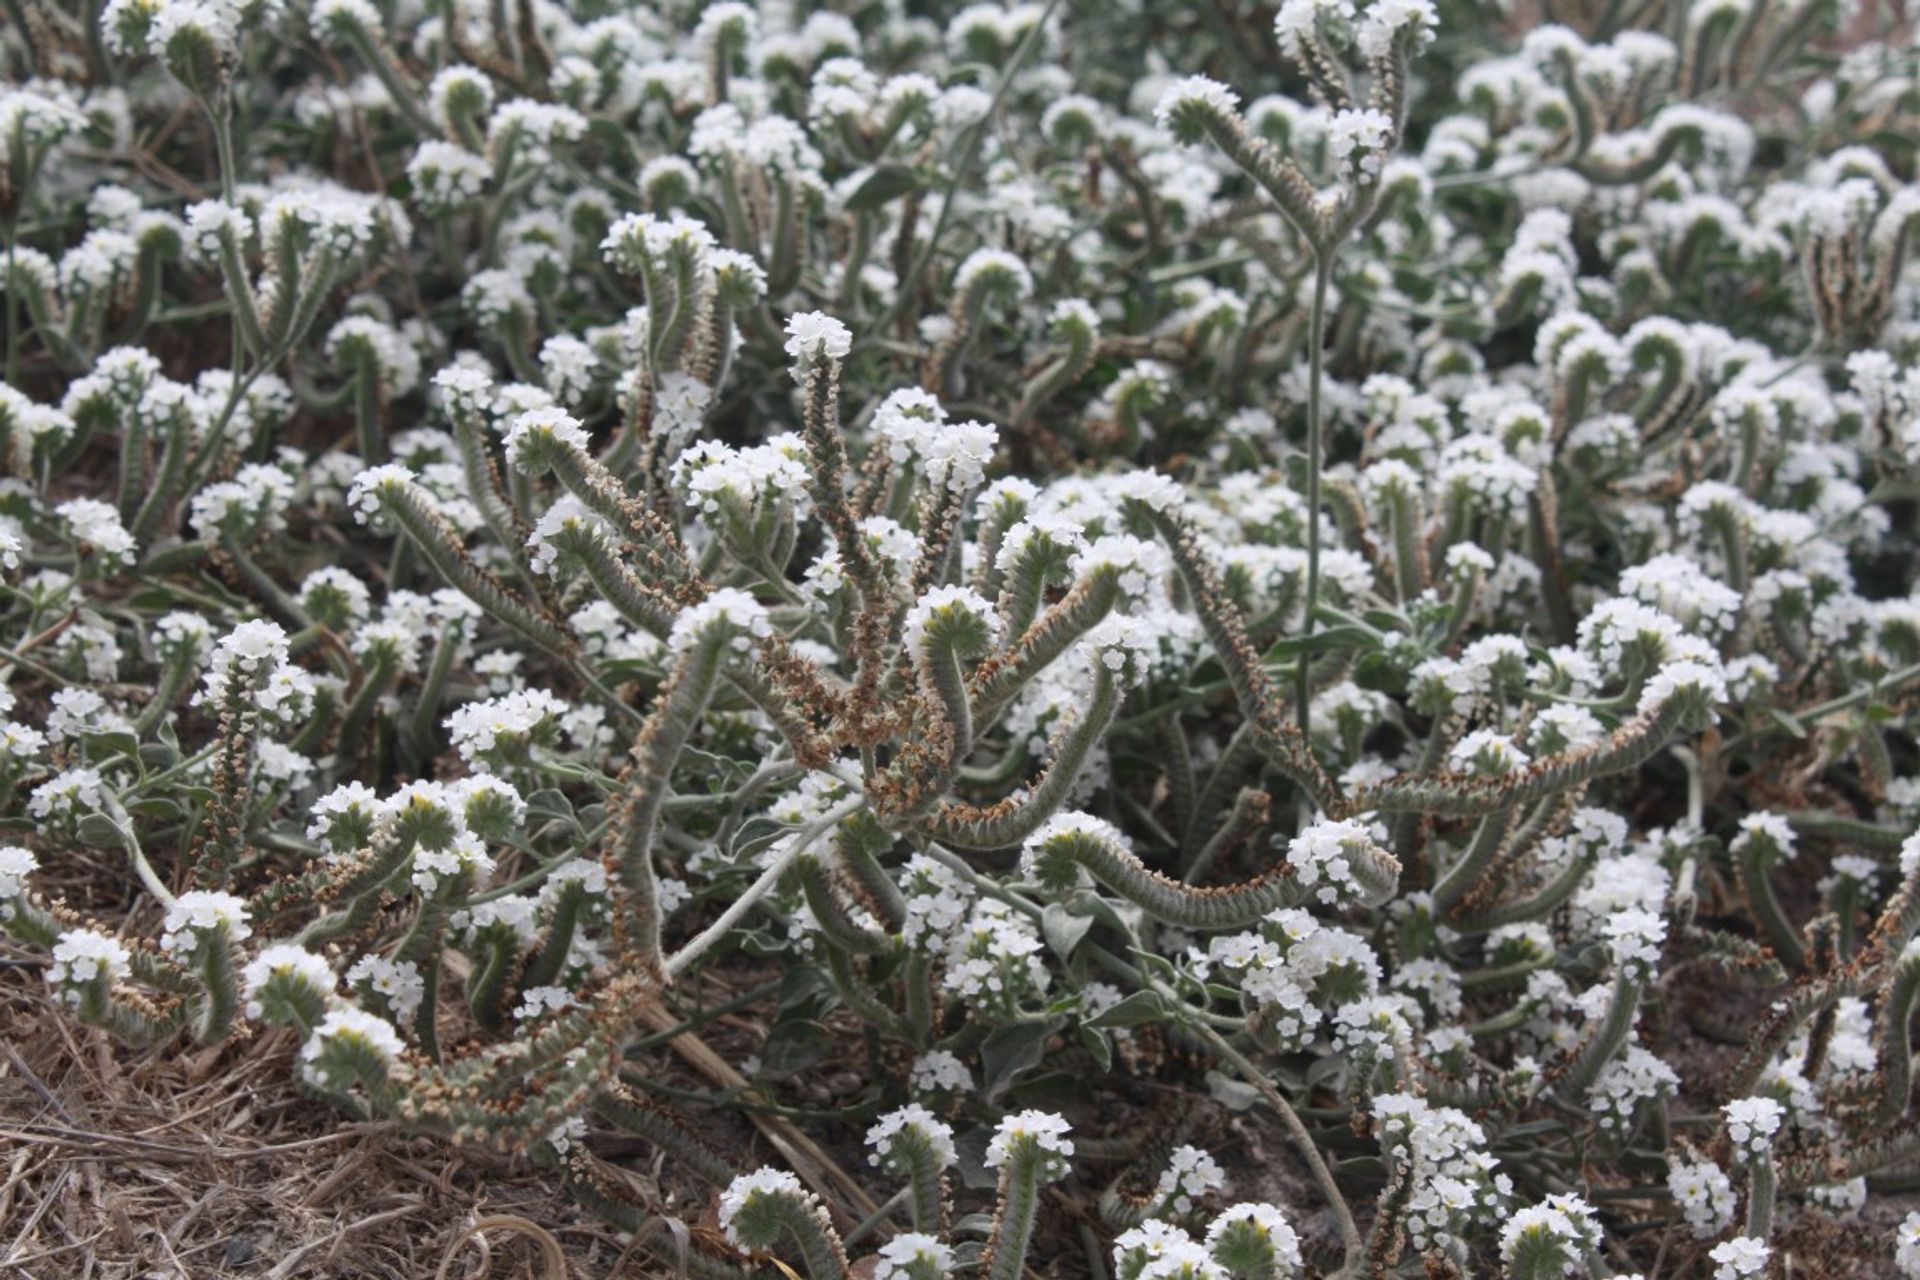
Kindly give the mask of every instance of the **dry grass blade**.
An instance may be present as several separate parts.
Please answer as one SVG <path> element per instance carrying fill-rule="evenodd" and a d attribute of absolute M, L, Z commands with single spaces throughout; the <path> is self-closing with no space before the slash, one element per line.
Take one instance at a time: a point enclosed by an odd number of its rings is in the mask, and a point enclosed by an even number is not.
<path fill-rule="evenodd" d="M 877 1212 L 878 1206 L 857 1181 L 825 1150 L 784 1117 L 756 1110 L 750 1114 L 755 1126 L 790 1164 L 797 1175 L 813 1190 L 831 1204 L 842 1199 L 852 1206 L 849 1221 L 858 1221 Z M 697 1034 L 685 1031 L 670 1042 L 675 1052 L 715 1085 L 751 1101 L 758 1097 L 749 1082 Z M 663 1007 L 654 1004 L 643 1013 L 643 1019 L 656 1031 L 668 1031 L 678 1025 L 676 1018 Z"/>
<path fill-rule="evenodd" d="M 568 1280 L 569 1273 L 566 1259 L 559 1243 L 551 1233 L 533 1221 L 517 1215 L 495 1214 L 477 1219 L 459 1232 L 448 1245 L 435 1274 L 435 1280 L 447 1280 L 454 1259 L 470 1240 L 480 1244 L 484 1258 L 488 1255 L 482 1235 L 490 1230 L 506 1230 L 519 1233 L 534 1240 L 539 1248 L 543 1280 Z M 491 1272 L 483 1264 L 483 1275 Z"/>

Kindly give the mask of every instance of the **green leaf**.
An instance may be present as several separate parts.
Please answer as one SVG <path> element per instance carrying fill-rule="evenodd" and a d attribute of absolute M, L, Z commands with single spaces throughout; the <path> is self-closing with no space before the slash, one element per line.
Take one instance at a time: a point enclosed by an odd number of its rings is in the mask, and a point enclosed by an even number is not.
<path fill-rule="evenodd" d="M 1153 976 L 1169 982 L 1174 981 L 1178 976 L 1172 963 L 1166 958 L 1155 953 L 1133 948 L 1129 952 L 1139 966 Z"/>
<path fill-rule="evenodd" d="M 998 1172 L 985 1165 L 985 1152 L 994 1134 L 992 1127 L 976 1127 L 960 1132 L 955 1139 L 955 1165 L 965 1186 L 977 1190 L 990 1190 L 998 1185 Z M 953 1224 L 952 1235 L 955 1239 L 968 1232 L 984 1236 L 991 1235 L 994 1225 L 992 1216 L 983 1214 L 971 1214 L 959 1219 Z"/>
<path fill-rule="evenodd" d="M 822 1014 L 837 996 L 830 975 L 822 968 L 811 966 L 798 966 L 788 970 L 783 978 L 777 1004 L 781 1017 L 787 1017 L 799 1014 L 810 1017 Z"/>
<path fill-rule="evenodd" d="M 1275 642 L 1264 655 L 1269 659 L 1292 657 L 1302 653 L 1315 653 L 1346 650 L 1372 650 L 1378 647 L 1378 636 L 1364 626 L 1343 625 L 1321 630 L 1310 636 L 1292 637 Z"/>
<path fill-rule="evenodd" d="M 773 1078 L 792 1076 L 821 1061 L 833 1050 L 835 1038 L 829 1029 L 817 1021 L 797 1018 L 777 1022 L 770 1032 L 761 1052 L 762 1071 Z"/>
<path fill-rule="evenodd" d="M 1111 1070 L 1113 1058 L 1111 1040 L 1104 1032 L 1083 1024 L 1078 1030 L 1078 1037 L 1083 1047 L 1095 1058 L 1103 1072 Z"/>
<path fill-rule="evenodd" d="M 539 823 L 556 822 L 577 826 L 577 819 L 572 803 L 565 794 L 555 789 L 548 788 L 535 791 L 526 798 L 526 813 L 529 829 Z"/>
<path fill-rule="evenodd" d="M 1767 714 L 1773 718 L 1781 727 L 1794 736 L 1803 739 L 1809 736 L 1805 724 L 1791 713 L 1777 708 L 1767 708 Z"/>
<path fill-rule="evenodd" d="M 1075 892 L 1067 905 L 1077 914 L 1089 917 L 1096 922 L 1105 923 L 1125 936 L 1133 936 L 1138 928 L 1142 912 L 1131 904 L 1119 904 L 1089 889 L 1082 889 Z"/>
<path fill-rule="evenodd" d="M 139 759 L 143 767 L 158 771 L 171 767 L 181 759 L 177 746 L 164 742 L 143 744 L 139 748 Z"/>
<path fill-rule="evenodd" d="M 172 820 L 183 816 L 183 812 L 178 804 L 168 798 L 159 796 L 128 799 L 124 807 L 133 815 L 160 820 Z"/>
<path fill-rule="evenodd" d="M 124 836 L 120 826 L 112 819 L 101 813 L 90 813 L 83 816 L 77 825 L 76 832 L 82 843 L 94 848 L 114 848 L 124 846 Z"/>
<path fill-rule="evenodd" d="M 736 865 L 751 866 L 758 856 L 783 837 L 798 829 L 765 817 L 757 817 L 743 824 L 736 833 L 728 856 Z"/>
<path fill-rule="evenodd" d="M 742 783 L 751 775 L 754 766 L 747 761 L 711 753 L 690 746 L 683 748 L 676 769 L 692 766 L 689 772 L 696 776 L 714 779 L 719 785 L 717 790 L 730 790 Z"/>
<path fill-rule="evenodd" d="M 917 174 L 911 169 L 901 165 L 884 165 L 875 169 L 846 200 L 845 208 L 850 212 L 862 212 L 874 209 L 920 189 L 921 183 Z"/>
<path fill-rule="evenodd" d="M 1206 1082 L 1210 1093 L 1216 1102 L 1230 1111 L 1243 1112 L 1251 1109 L 1260 1099 L 1260 1092 L 1251 1085 L 1216 1071 L 1209 1071 L 1206 1076 Z"/>
<path fill-rule="evenodd" d="M 115 755 L 137 760 L 139 756 L 138 740 L 129 732 L 122 730 L 88 733 L 83 738 L 89 760 L 99 761 Z"/>
<path fill-rule="evenodd" d="M 1042 931 L 1049 945 L 1062 960 L 1069 959 L 1074 949 L 1095 923 L 1090 917 L 1073 913 L 1063 903 L 1051 903 L 1043 910 Z"/>
<path fill-rule="evenodd" d="M 1040 1063 L 1054 1028 L 1053 1021 L 1015 1024 L 998 1028 L 987 1037 L 980 1050 L 984 1078 L 983 1082 L 986 1099 L 993 1100 L 1020 1076 Z"/>
<path fill-rule="evenodd" d="M 1163 998 L 1155 991 L 1138 991 L 1126 997 L 1113 1006 L 1087 1021 L 1084 1025 L 1094 1028 L 1121 1028 L 1155 1024 L 1164 1024 L 1169 1021 L 1171 1012 Z"/>
<path fill-rule="evenodd" d="M 1307 1068 L 1305 1074 L 1305 1083 L 1308 1088 L 1315 1088 L 1325 1084 L 1337 1077 L 1346 1064 L 1340 1056 L 1329 1056 L 1316 1059 Z"/>
<path fill-rule="evenodd" d="M 658 663 L 639 659 L 612 659 L 602 661 L 597 671 L 603 681 L 615 684 L 631 681 L 644 681 L 657 682 L 663 677 Z"/>

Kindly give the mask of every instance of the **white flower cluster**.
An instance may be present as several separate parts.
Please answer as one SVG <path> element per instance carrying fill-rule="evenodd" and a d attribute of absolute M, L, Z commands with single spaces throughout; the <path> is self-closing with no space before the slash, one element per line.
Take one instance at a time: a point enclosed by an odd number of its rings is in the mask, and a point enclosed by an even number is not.
<path fill-rule="evenodd" d="M 954 1270 L 956 1258 L 952 1249 L 934 1237 L 918 1232 L 903 1232 L 893 1237 L 877 1251 L 878 1261 L 872 1271 L 872 1280 L 922 1280 L 947 1276 Z"/>
<path fill-rule="evenodd" d="M 763 1167 L 733 1179 L 720 1197 L 718 1208 L 718 1220 L 729 1241 L 740 1247 L 749 1247 L 736 1229 L 736 1222 L 744 1211 L 748 1211 L 766 1196 L 791 1197 L 804 1204 L 816 1204 L 817 1200 L 792 1172 Z"/>
<path fill-rule="evenodd" d="M 301 1053 L 303 1076 L 312 1083 L 322 1087 L 341 1088 L 354 1084 L 355 1069 L 339 1064 L 343 1056 L 368 1059 L 382 1068 L 390 1069 L 404 1057 L 406 1049 L 392 1023 L 376 1015 L 354 1008 L 334 1008 L 328 1012 L 303 1045 Z"/>
<path fill-rule="evenodd" d="M 844 360 L 852 350 L 852 334 L 843 323 L 821 312 L 796 313 L 789 317 L 786 327 L 788 338 L 785 348 L 790 358 L 803 366 L 822 359 L 834 361 Z"/>
<path fill-rule="evenodd" d="M 985 643 L 972 643 L 967 647 L 976 649 L 990 645 L 998 639 L 1001 627 L 999 614 L 988 601 L 966 586 L 951 585 L 933 588 L 919 598 L 907 612 L 902 628 L 903 641 L 907 651 L 925 658 L 934 642 L 965 638 L 970 635 Z"/>
<path fill-rule="evenodd" d="M 1623 1138 L 1630 1132 L 1644 1105 L 1656 1099 L 1671 1097 L 1678 1089 L 1681 1080 L 1673 1068 L 1640 1045 L 1630 1045 L 1621 1056 L 1607 1063 L 1589 1092 L 1589 1107 L 1605 1131 Z"/>
<path fill-rule="evenodd" d="M 324 1005 L 333 996 L 337 983 L 335 972 L 324 958 L 296 944 L 280 943 L 262 949 L 241 971 L 242 990 L 247 1002 L 245 1012 L 249 1018 L 261 1018 L 265 1012 L 263 998 L 271 984 L 285 984 L 288 988 L 302 990 L 311 995 L 316 1003 Z"/>
<path fill-rule="evenodd" d="M 193 953 L 202 945 L 203 939 L 216 932 L 224 935 L 228 944 L 236 944 L 251 936 L 246 902 L 237 896 L 219 891 L 197 890 L 181 894 L 169 908 L 164 921 L 160 947 L 167 952 Z"/>
<path fill-rule="evenodd" d="M 739 1008 L 770 1027 L 755 1089 L 801 1118 L 844 1081 L 791 1070 L 828 1028 L 864 1039 L 881 1079 L 867 1149 L 884 1175 L 963 1167 L 962 1200 L 847 1265 L 912 1280 L 973 1268 L 978 1146 L 1005 1180 L 1060 1177 L 1120 1085 L 1200 1037 L 1217 1072 L 1157 1076 L 1238 1104 L 1247 1074 L 1312 1115 L 1336 1093 L 1381 1143 L 1400 1267 L 1547 1277 L 1661 1265 L 1736 1280 L 1780 1269 L 1835 1223 L 1890 1220 L 1861 1177 L 1800 1186 L 1778 1229 L 1764 1210 L 1775 1155 L 1845 1166 L 1874 1129 L 1900 1133 L 1918 940 L 1889 935 L 1920 878 L 1920 541 L 1909 509 L 1920 464 L 1920 191 L 1896 140 L 1920 130 L 1912 38 L 1833 7 L 1699 0 L 1657 23 L 1468 21 L 1445 35 L 1434 0 L 1275 0 L 1270 33 L 1136 3 L 536 4 L 107 0 L 92 21 L 0 32 L 21 83 L 0 87 L 0 281 L 10 318 L 0 418 L 0 780 L 16 828 L 0 851 L 0 925 L 71 1016 L 143 1043 L 232 1038 L 235 1011 L 306 1037 L 296 1071 L 353 1113 L 578 1161 L 602 1140 L 580 1115 L 609 1068 L 659 1052 L 624 1002 L 651 979 L 746 992 L 757 966 L 784 979 Z M 1256 1202 L 1204 1219 L 1225 1186 L 1260 1181 L 1237 1146 L 1178 1146 L 1113 1257 L 1118 1280 L 1203 1280 L 1308 1269 L 1287 1218 Z M 839 1268 L 827 1209 L 791 1174 L 761 1169 L 726 1188 L 720 1223 L 735 1244 Z M 1692 1066 L 1725 984 L 1784 1025 L 1734 1091 Z M 1515 1204 L 1513 1189 L 1645 1187 L 1664 1164 L 1667 1192 Z M 1060 1274 L 1080 1260 L 999 1254 L 1062 1236 L 996 1241 L 994 1270 Z M 1066 1071 L 1084 1095 L 1062 1114 L 1017 1111 Z M 1891 1242 L 1892 1267 L 1920 1277 L 1920 1214 Z M 1375 1190 L 1371 1166 L 1342 1158 L 1342 1195 Z M 1825 965 L 1849 992 L 1805 1000 Z"/>
<path fill-rule="evenodd" d="M 1416 1248 L 1446 1247 L 1474 1223 L 1494 1220 L 1505 1208 L 1512 1191 L 1510 1177 L 1497 1169 L 1498 1161 L 1486 1150 L 1487 1138 L 1480 1125 L 1458 1109 L 1432 1105 L 1409 1093 L 1375 1096 L 1371 1108 L 1383 1147 L 1403 1154 L 1412 1164 L 1414 1185 L 1405 1221 Z"/>
<path fill-rule="evenodd" d="M 1715 1246 L 1707 1254 L 1715 1266 L 1712 1280 L 1752 1280 L 1765 1274 L 1772 1251 L 1764 1240 L 1746 1236 L 1739 1236 Z"/>
<path fill-rule="evenodd" d="M 530 745 L 551 737 L 570 706 L 545 690 L 529 688 L 514 691 L 500 697 L 467 703 L 451 712 L 443 722 L 451 743 L 470 766 L 483 772 L 523 755 Z"/>
<path fill-rule="evenodd" d="M 1657 971 L 1661 947 L 1667 935 L 1667 921 L 1652 912 L 1635 908 L 1614 912 L 1605 922 L 1605 936 L 1615 964 L 1636 983 L 1646 984 Z"/>
<path fill-rule="evenodd" d="M 1318 820 L 1292 838 L 1287 847 L 1287 860 L 1297 881 L 1311 888 L 1319 902 L 1329 904 L 1364 896 L 1368 891 L 1359 878 L 1354 863 L 1357 854 L 1372 847 L 1372 836 L 1366 824 L 1355 820 Z"/>
<path fill-rule="evenodd" d="M 1724 1170 L 1709 1159 L 1696 1162 L 1675 1162 L 1670 1167 L 1667 1180 L 1668 1187 L 1696 1238 L 1709 1239 L 1719 1235 L 1732 1221 L 1738 1203 L 1731 1180 Z"/>
<path fill-rule="evenodd" d="M 1183 1144 L 1175 1149 L 1156 1183 L 1152 1196 L 1155 1204 L 1162 1212 L 1183 1216 L 1193 1213 L 1199 1201 L 1223 1189 L 1226 1183 L 1224 1171 L 1209 1152 L 1189 1144 Z"/>
<path fill-rule="evenodd" d="M 724 629 L 728 649 L 735 654 L 744 654 L 750 651 L 755 641 L 773 635 L 772 624 L 767 610 L 748 593 L 732 588 L 720 588 L 699 603 L 683 609 L 676 617 L 667 640 L 668 651 L 675 655 L 683 654 L 714 632 Z"/>
<path fill-rule="evenodd" d="M 201 700 L 218 715 L 235 699 L 240 699 L 271 723 L 289 724 L 298 721 L 312 704 L 317 688 L 312 675 L 290 662 L 287 634 L 278 624 L 267 621 L 242 623 L 216 642 L 205 673 Z"/>
<path fill-rule="evenodd" d="M 1528 1275 L 1544 1277 L 1556 1275 L 1573 1276 L 1586 1267 L 1586 1255 L 1600 1247 L 1601 1229 L 1590 1205 L 1572 1193 L 1549 1196 L 1543 1203 L 1526 1207 L 1511 1215 L 1500 1235 L 1500 1255 L 1511 1270 L 1523 1261 Z"/>
<path fill-rule="evenodd" d="M 39 868 L 39 861 L 33 852 L 20 846 L 0 846 L 0 920 L 11 918 L 14 901 L 26 894 L 28 878 Z"/>
<path fill-rule="evenodd" d="M 52 948 L 52 963 L 45 972 L 46 982 L 60 990 L 62 998 L 77 1004 L 84 999 L 84 989 L 97 983 L 113 984 L 126 978 L 130 972 L 131 952 L 119 939 L 93 929 L 73 929 L 62 934 Z"/>
<path fill-rule="evenodd" d="M 1768 1158 L 1786 1111 L 1774 1098 L 1756 1096 L 1732 1100 L 1723 1107 L 1726 1129 L 1737 1159 L 1742 1163 Z"/>
<path fill-rule="evenodd" d="M 907 1158 L 900 1153 L 902 1143 L 914 1144 L 926 1152 L 935 1171 L 951 1166 L 956 1158 L 952 1129 L 919 1104 L 910 1104 L 881 1117 L 867 1132 L 865 1142 L 873 1150 L 869 1158 L 873 1164 L 901 1174 L 907 1171 Z"/>
<path fill-rule="evenodd" d="M 1057 1114 L 1035 1110 L 1027 1110 L 1001 1118 L 987 1146 L 984 1161 L 987 1168 L 1000 1169 L 1015 1160 L 1036 1159 L 1042 1181 L 1052 1181 L 1064 1176 L 1075 1149 L 1073 1141 L 1066 1135 L 1072 1130 L 1065 1118 Z"/>

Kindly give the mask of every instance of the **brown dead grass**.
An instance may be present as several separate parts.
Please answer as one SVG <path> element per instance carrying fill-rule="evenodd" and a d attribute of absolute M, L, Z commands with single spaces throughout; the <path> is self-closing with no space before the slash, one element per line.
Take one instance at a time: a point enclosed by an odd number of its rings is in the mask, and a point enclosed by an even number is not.
<path fill-rule="evenodd" d="M 290 1086 L 293 1040 L 285 1031 L 239 1039 L 216 1051 L 197 1051 L 182 1042 L 147 1052 L 132 1052 L 61 1014 L 48 998 L 35 961 L 0 952 L 0 1276 L 7 1280 L 190 1280 L 229 1276 L 273 1280 L 408 1280 L 437 1278 L 614 1276 L 622 1250 L 612 1234 L 581 1216 L 554 1190 L 552 1174 L 530 1164 L 405 1136 L 387 1124 L 342 1124 L 339 1115 Z M 555 1270 L 550 1250 L 515 1219 L 541 1226 L 564 1254 L 565 1270 Z M 648 1275 L 640 1261 L 628 1260 L 625 1275 Z M 488 1217 L 496 1223 L 471 1236 L 468 1227 Z"/>

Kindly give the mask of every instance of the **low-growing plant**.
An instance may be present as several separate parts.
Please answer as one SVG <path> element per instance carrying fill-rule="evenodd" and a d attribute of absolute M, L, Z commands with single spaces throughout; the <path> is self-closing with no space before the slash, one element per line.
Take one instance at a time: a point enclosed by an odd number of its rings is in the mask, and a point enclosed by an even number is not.
<path fill-rule="evenodd" d="M 1787 1243 L 1891 1206 L 1920 1157 L 1911 1021 L 1920 981 L 1920 611 L 1914 594 L 1920 302 L 1909 263 L 1914 47 L 1828 0 L 1615 4 L 1536 25 L 1470 0 L 1156 4 L 709 4 L 24 0 L 1 48 L 21 77 L 0 95 L 5 583 L 0 921 L 76 1018 L 139 1046 L 238 1044 L 254 1024 L 293 1030 L 295 1084 L 346 1113 L 535 1157 L 660 1261 L 706 1275 L 947 1276 L 1287 1277 L 1785 1274 Z M 812 1169 L 742 1168 L 652 1070 L 660 1045 L 705 1023 L 697 973 L 774 1012 L 737 1104 L 867 1146 L 880 1200 L 866 1222 L 836 1221 Z M 605 1154 L 608 1130 L 641 1135 L 716 1192 L 717 1233 L 659 1233 L 660 1205 Z M 1314 1198 L 1186 1140 L 1199 1104 L 1271 1117 Z M 834 1121 L 782 1100 L 786 1081 L 831 1055 L 863 1072 L 861 1099 Z M 1920 1277 L 1920 1213 L 1864 1265 Z M 1133 1078 L 1164 1085 L 1142 1132 L 1106 1131 Z M 91 866 L 125 891 L 61 896 Z"/>

